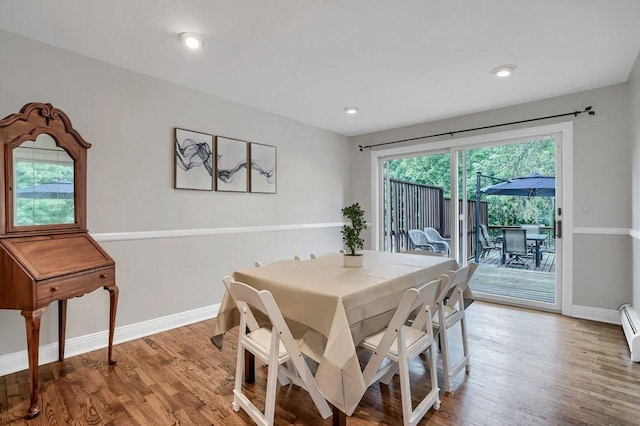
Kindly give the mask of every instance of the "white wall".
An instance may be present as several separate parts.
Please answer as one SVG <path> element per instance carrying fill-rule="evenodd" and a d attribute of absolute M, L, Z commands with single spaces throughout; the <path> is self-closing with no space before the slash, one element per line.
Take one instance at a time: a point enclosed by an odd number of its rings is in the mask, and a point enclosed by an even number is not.
<path fill-rule="evenodd" d="M 99 239 L 110 233 L 125 233 L 122 241 L 102 242 L 103 246 L 115 260 L 120 296 L 117 323 L 118 327 L 220 303 L 223 293 L 222 276 L 238 268 L 251 267 L 256 259 L 267 262 L 281 258 L 340 250 L 342 243 L 337 223 L 342 222 L 340 210 L 348 200 L 349 147 L 347 138 L 272 114 L 188 89 L 0 31 L 0 55 L 3 65 L 0 75 L 0 117 L 19 111 L 24 104 L 35 101 L 49 102 L 65 111 L 78 131 L 93 145 L 88 154 L 88 229 Z M 183 128 L 277 146 L 278 176 L 277 195 L 205 192 L 173 189 L 174 152 L 173 127 Z M 100 291 L 69 302 L 68 339 L 107 329 L 108 321 L 108 297 L 106 292 Z M 317 228 L 157 239 L 129 240 L 128 232 L 202 229 L 257 226 L 300 225 L 321 224 Z M 0 311 L 0 355 L 26 349 L 24 322 L 18 311 Z M 43 317 L 42 345 L 55 341 L 55 303 Z"/>
<path fill-rule="evenodd" d="M 636 60 L 629 80 L 631 97 L 632 150 L 632 214 L 633 244 L 633 305 L 636 310 L 640 310 L 640 100 L 640 54 Z"/>
<path fill-rule="evenodd" d="M 594 90 L 433 122 L 420 124 L 351 138 L 353 163 L 353 194 L 366 211 L 371 211 L 371 176 L 369 151 L 359 152 L 358 145 L 368 145 L 438 133 L 477 127 L 575 111 L 590 105 L 597 111 L 595 116 L 566 117 L 552 120 L 459 135 L 463 137 L 573 120 L 574 124 L 574 189 L 574 226 L 581 231 L 574 235 L 573 305 L 614 310 L 631 299 L 632 264 L 631 255 L 631 242 L 628 232 L 631 225 L 631 131 L 629 107 L 629 84 L 625 83 Z M 427 144 L 452 138 L 444 137 L 413 142 L 412 146 L 419 143 Z M 581 214 L 578 207 L 585 202 L 591 205 L 590 214 Z M 601 232 L 606 235 L 592 235 L 590 229 Z M 620 229 L 626 230 L 627 235 L 616 235 Z"/>

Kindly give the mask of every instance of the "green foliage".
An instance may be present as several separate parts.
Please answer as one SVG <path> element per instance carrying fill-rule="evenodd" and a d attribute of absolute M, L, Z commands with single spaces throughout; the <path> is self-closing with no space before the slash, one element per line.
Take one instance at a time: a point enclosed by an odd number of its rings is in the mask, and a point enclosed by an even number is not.
<path fill-rule="evenodd" d="M 555 176 L 555 142 L 552 138 L 521 143 L 471 149 L 466 151 L 467 173 L 467 183 L 466 188 L 468 200 L 476 199 L 476 172 L 504 180 L 536 173 L 547 176 Z M 486 196 L 489 206 L 489 225 L 516 225 L 524 223 L 538 223 L 549 226 L 553 219 L 553 197 L 544 197 Z M 389 177 L 443 188 L 444 196 L 449 198 L 451 193 L 450 172 L 451 163 L 449 153 L 390 160 L 388 168 Z M 482 177 L 481 187 L 491 186 L 501 181 Z M 462 168 L 462 154 L 460 154 L 459 163 Z"/>
<path fill-rule="evenodd" d="M 392 160 L 389 165 L 389 177 L 424 184 L 430 186 L 442 187 L 446 198 L 450 193 L 450 177 L 449 173 L 450 165 L 449 153 L 418 157 L 414 157 Z"/>
<path fill-rule="evenodd" d="M 360 238 L 360 234 L 362 231 L 367 229 L 367 224 L 364 218 L 364 212 L 358 202 L 342 209 L 342 215 L 351 221 L 351 226 L 344 225 L 341 232 L 346 245 L 351 251 L 352 256 L 356 254 L 355 249 L 362 249 L 364 245 L 364 240 Z"/>
<path fill-rule="evenodd" d="M 19 226 L 52 224 L 59 223 L 73 223 L 75 220 L 74 199 L 38 198 L 16 198 L 16 207 L 15 223 Z M 40 184 L 61 181 L 74 182 L 74 171 L 72 165 L 66 164 L 45 163 L 29 161 L 15 161 L 16 173 L 15 177 L 17 189 L 29 187 Z"/>

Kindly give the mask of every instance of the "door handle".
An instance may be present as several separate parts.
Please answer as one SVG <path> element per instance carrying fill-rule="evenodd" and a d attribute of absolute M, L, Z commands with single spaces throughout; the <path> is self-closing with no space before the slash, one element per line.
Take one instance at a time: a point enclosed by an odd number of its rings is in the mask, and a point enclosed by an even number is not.
<path fill-rule="evenodd" d="M 554 235 L 555 233 L 554 238 L 562 238 L 562 222 L 561 220 L 557 220 L 556 222 L 555 220 Z"/>

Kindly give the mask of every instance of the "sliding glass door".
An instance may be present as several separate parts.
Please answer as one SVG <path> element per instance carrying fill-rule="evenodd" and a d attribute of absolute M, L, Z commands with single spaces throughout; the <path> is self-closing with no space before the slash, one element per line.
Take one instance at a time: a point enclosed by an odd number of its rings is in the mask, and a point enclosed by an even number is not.
<path fill-rule="evenodd" d="M 421 250 L 455 257 L 462 266 L 474 261 L 480 265 L 470 285 L 476 298 L 555 311 L 561 308 L 561 281 L 559 276 L 562 242 L 555 229 L 561 212 L 560 170 L 561 146 L 560 133 L 518 140 L 493 142 L 407 156 L 385 157 L 379 163 L 382 180 L 381 202 L 381 249 L 393 252 Z"/>
<path fill-rule="evenodd" d="M 467 254 L 458 258 L 460 264 L 476 261 L 479 267 L 469 284 L 477 298 L 493 301 L 556 311 L 560 311 L 561 287 L 556 272 L 560 270 L 558 251 L 561 246 L 555 227 L 558 209 L 558 165 L 559 135 L 548 135 L 521 141 L 487 145 L 456 151 L 461 160 L 458 175 L 459 182 L 467 181 L 461 189 L 468 199 L 467 212 L 461 216 L 461 229 L 466 229 Z"/>

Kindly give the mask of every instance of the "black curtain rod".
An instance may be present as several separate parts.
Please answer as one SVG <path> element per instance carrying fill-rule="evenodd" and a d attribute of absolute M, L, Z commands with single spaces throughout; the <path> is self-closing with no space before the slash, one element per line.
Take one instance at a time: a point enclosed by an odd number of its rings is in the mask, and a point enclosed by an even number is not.
<path fill-rule="evenodd" d="M 448 135 L 452 136 L 458 133 L 462 133 L 493 128 L 516 124 L 531 122 L 567 116 L 572 115 L 576 117 L 580 114 L 587 113 L 594 116 L 596 111 L 592 110 L 592 106 L 588 106 L 583 110 L 548 116 L 529 119 L 524 120 L 492 125 L 461 130 L 452 131 L 429 135 L 388 142 L 377 144 L 364 146 L 360 145 L 359 146 L 360 151 L 371 148 L 381 146 L 423 139 Z"/>

